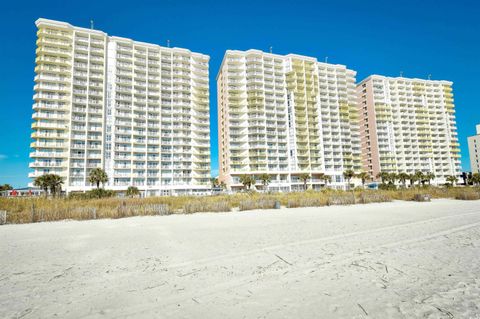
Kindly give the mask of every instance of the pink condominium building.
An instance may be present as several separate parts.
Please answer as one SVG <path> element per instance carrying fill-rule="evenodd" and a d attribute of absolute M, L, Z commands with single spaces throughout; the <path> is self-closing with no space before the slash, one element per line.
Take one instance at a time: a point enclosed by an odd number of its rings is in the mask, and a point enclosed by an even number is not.
<path fill-rule="evenodd" d="M 377 75 L 373 75 L 360 82 L 357 86 L 358 105 L 360 113 L 360 128 L 363 169 L 375 178 L 379 172 L 413 173 L 417 171 L 432 172 L 435 176 L 434 183 L 445 183 L 447 175 L 460 175 L 460 152 L 458 140 L 452 89 L 452 82 L 446 81 L 425 80 L 400 77 L 395 78 Z"/>
<path fill-rule="evenodd" d="M 468 137 L 468 144 L 470 157 L 471 171 L 474 173 L 479 173 L 480 171 L 480 124 L 479 124 L 477 125 L 476 126 L 476 135 Z"/>

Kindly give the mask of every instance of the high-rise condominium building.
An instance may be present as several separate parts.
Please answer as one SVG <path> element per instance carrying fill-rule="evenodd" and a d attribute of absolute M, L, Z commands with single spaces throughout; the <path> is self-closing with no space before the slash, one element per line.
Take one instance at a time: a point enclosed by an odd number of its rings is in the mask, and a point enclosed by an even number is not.
<path fill-rule="evenodd" d="M 237 190 L 243 186 L 240 181 L 240 175 L 252 175 L 257 177 L 264 172 L 270 175 L 269 189 L 285 191 L 303 188 L 302 174 L 309 174 L 308 184 L 313 188 L 318 188 L 325 184 L 321 174 L 329 175 L 332 179 L 330 185 L 336 187 L 344 187 L 343 172 L 348 169 L 357 171 L 361 170 L 360 151 L 360 143 L 355 88 L 355 72 L 342 65 L 336 65 L 318 62 L 316 58 L 290 54 L 285 56 L 254 50 L 246 51 L 227 51 L 217 77 L 218 89 L 219 160 L 220 180 L 224 181 L 230 189 Z M 258 186 L 261 187 L 261 181 L 257 180 Z"/>
<path fill-rule="evenodd" d="M 468 137 L 468 141 L 469 153 L 470 157 L 471 171 L 474 173 L 479 173 L 480 171 L 480 124 L 476 126 L 476 135 Z"/>
<path fill-rule="evenodd" d="M 435 182 L 444 184 L 446 175 L 460 175 L 460 153 L 455 120 L 452 87 L 452 83 L 447 81 L 412 79 L 401 77 L 394 78 L 377 75 L 373 75 L 360 82 L 357 86 L 358 104 L 360 112 L 360 125 L 362 148 L 362 160 L 364 169 L 375 179 L 380 172 L 411 173 L 418 171 L 434 173 L 436 177 Z"/>
<path fill-rule="evenodd" d="M 208 56 L 178 48 L 169 48 L 118 37 L 111 37 L 101 31 L 76 27 L 63 22 L 40 19 L 35 22 L 38 28 L 34 105 L 31 162 L 30 167 L 35 170 L 28 176 L 34 178 L 45 173 L 54 173 L 64 177 L 64 186 L 67 191 L 82 191 L 92 187 L 88 180 L 89 172 L 95 168 L 104 168 L 109 177 L 107 188 L 121 190 L 134 185 L 149 195 L 164 194 L 204 193 L 209 188 L 210 169 Z"/>

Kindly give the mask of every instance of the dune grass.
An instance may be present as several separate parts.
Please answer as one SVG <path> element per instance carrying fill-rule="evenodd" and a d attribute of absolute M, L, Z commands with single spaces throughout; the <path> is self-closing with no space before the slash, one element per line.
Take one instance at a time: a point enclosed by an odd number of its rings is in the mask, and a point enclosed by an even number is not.
<path fill-rule="evenodd" d="M 396 190 L 364 190 L 342 191 L 327 189 L 320 191 L 312 191 L 285 193 L 245 193 L 199 197 L 188 196 L 170 197 L 128 198 L 83 199 L 69 198 L 0 198 L 0 211 L 7 211 L 7 223 L 25 223 L 71 219 L 76 220 L 82 220 L 108 218 L 120 218 L 132 216 L 181 214 L 188 214 L 200 212 L 226 212 L 237 209 L 241 211 L 256 209 L 273 209 L 277 201 L 283 206 L 290 208 L 301 207 L 315 207 L 333 205 L 343 205 L 360 204 L 398 200 L 414 200 L 415 196 L 428 194 L 432 198 L 453 198 L 461 200 L 471 200 L 480 199 L 480 188 L 464 187 L 439 188 L 435 187 L 422 187 Z"/>

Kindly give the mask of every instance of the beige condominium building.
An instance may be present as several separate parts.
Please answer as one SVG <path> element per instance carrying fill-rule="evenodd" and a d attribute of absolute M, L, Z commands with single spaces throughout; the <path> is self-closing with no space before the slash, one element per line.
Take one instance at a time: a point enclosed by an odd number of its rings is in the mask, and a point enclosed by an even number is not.
<path fill-rule="evenodd" d="M 362 161 L 364 169 L 375 179 L 379 172 L 413 173 L 417 171 L 432 172 L 436 177 L 434 183 L 444 183 L 447 176 L 460 174 L 460 152 L 458 140 L 452 89 L 452 82 L 372 75 L 359 83 L 357 87 L 358 105 L 360 113 L 360 126 L 362 149 Z"/>
<path fill-rule="evenodd" d="M 476 135 L 468 137 L 468 141 L 469 153 L 470 157 L 471 171 L 474 173 L 479 173 L 480 171 L 480 124 L 476 126 Z"/>
<path fill-rule="evenodd" d="M 178 48 L 169 48 L 118 37 L 112 37 L 101 31 L 76 27 L 67 23 L 43 19 L 35 21 L 38 28 L 36 58 L 32 134 L 31 172 L 28 176 L 32 178 L 48 173 L 54 173 L 64 177 L 64 188 L 68 191 L 84 191 L 92 187 L 88 180 L 89 172 L 95 168 L 103 168 L 109 176 L 108 189 L 123 190 L 130 186 L 135 186 L 149 195 L 196 193 L 203 194 L 210 188 L 209 99 L 208 56 Z"/>
<path fill-rule="evenodd" d="M 257 176 L 265 172 L 272 178 L 268 188 L 274 191 L 286 191 L 304 188 L 300 175 L 307 173 L 311 176 L 308 181 L 309 188 L 318 189 L 325 184 L 321 174 L 329 175 L 332 179 L 330 186 L 340 188 L 345 186 L 343 172 L 349 168 L 357 172 L 361 169 L 358 112 L 356 105 L 355 80 L 356 72 L 348 69 L 344 66 L 317 62 L 316 58 L 291 54 L 281 55 L 254 50 L 242 51 L 228 51 L 225 55 L 217 77 L 218 103 L 219 171 L 220 180 L 225 182 L 230 189 L 237 190 L 243 187 L 240 181 L 241 174 Z M 259 179 L 256 186 L 262 187 Z"/>

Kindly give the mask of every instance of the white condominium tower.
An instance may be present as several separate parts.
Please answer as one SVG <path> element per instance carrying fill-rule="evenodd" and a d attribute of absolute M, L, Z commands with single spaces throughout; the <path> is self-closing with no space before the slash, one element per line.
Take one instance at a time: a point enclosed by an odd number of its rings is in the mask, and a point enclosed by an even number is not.
<path fill-rule="evenodd" d="M 435 183 L 444 183 L 447 175 L 460 175 L 460 155 L 451 82 L 405 78 L 401 77 L 394 78 L 376 75 L 372 75 L 361 82 L 357 86 L 358 103 L 361 120 L 360 126 L 362 145 L 362 159 L 364 169 L 375 179 L 379 172 L 410 173 L 418 171 L 435 173 Z"/>
<path fill-rule="evenodd" d="M 35 170 L 28 176 L 32 178 L 48 173 L 54 173 L 64 177 L 64 188 L 68 191 L 83 191 L 92 187 L 87 179 L 92 168 L 104 168 L 109 176 L 108 189 L 123 190 L 130 186 L 136 186 L 147 195 L 204 193 L 210 186 L 209 101 L 208 56 L 184 49 L 164 47 L 117 37 L 111 37 L 100 31 L 71 26 L 67 23 L 40 19 L 35 22 L 38 28 L 34 105 L 31 162 L 30 167 Z"/>
<path fill-rule="evenodd" d="M 468 143 L 470 159 L 471 169 L 472 173 L 479 173 L 480 171 L 480 124 L 479 124 L 477 125 L 476 126 L 476 135 L 468 137 Z"/>
<path fill-rule="evenodd" d="M 237 190 L 243 186 L 240 181 L 240 175 L 252 175 L 257 177 L 263 173 L 269 174 L 271 178 L 269 189 L 279 191 L 297 190 L 304 187 L 300 175 L 309 174 L 308 186 L 317 189 L 325 183 L 321 174 L 329 175 L 332 179 L 330 185 L 334 187 L 344 187 L 343 172 L 349 168 L 357 172 L 361 169 L 360 152 L 360 142 L 355 90 L 355 72 L 342 65 L 336 65 L 318 62 L 316 58 L 296 55 L 277 55 L 256 50 L 234 51 L 228 50 L 225 55 L 217 77 L 218 86 L 219 162 L 220 180 L 225 182 L 230 189 Z M 260 188 L 261 180 L 256 182 Z"/>

